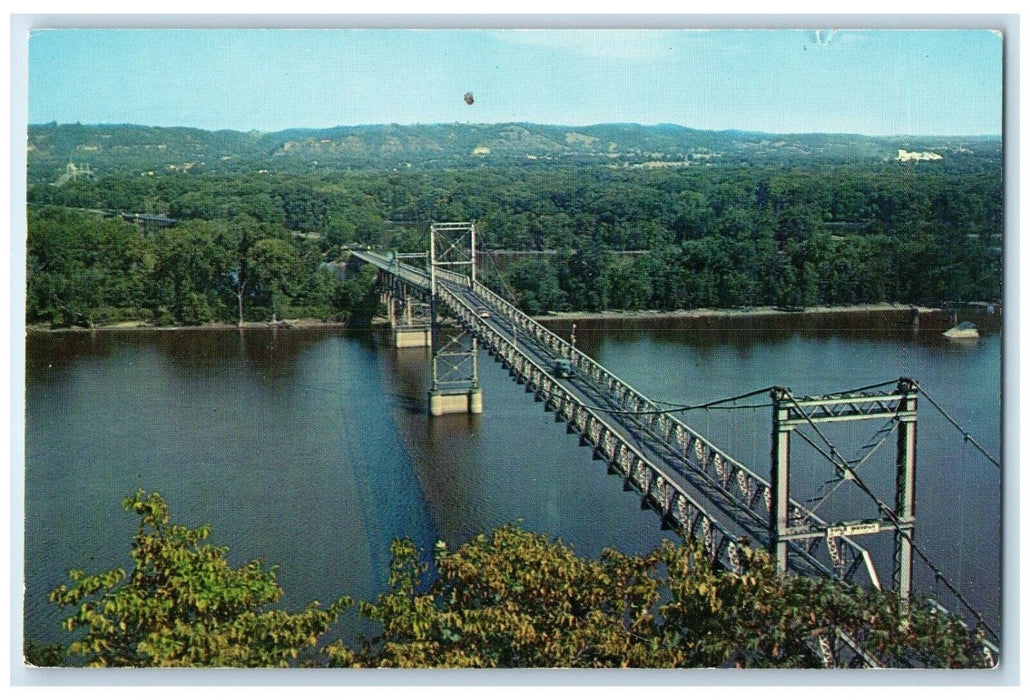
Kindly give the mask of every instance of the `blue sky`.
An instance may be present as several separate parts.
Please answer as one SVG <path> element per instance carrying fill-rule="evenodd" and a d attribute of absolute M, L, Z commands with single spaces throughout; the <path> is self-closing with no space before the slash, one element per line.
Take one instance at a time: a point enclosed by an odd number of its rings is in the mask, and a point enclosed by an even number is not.
<path fill-rule="evenodd" d="M 816 32 L 812 30 L 411 30 L 81 29 L 35 31 L 29 41 L 29 123 L 118 123 L 268 131 L 290 128 L 382 123 L 527 122 L 579 125 L 609 122 L 674 123 L 701 129 L 743 129 L 778 133 L 839 132 L 870 134 L 999 135 L 1002 115 L 1002 40 L 1000 34 L 978 30 L 849 30 Z M 461 98 L 467 90 L 476 96 L 470 107 Z"/>

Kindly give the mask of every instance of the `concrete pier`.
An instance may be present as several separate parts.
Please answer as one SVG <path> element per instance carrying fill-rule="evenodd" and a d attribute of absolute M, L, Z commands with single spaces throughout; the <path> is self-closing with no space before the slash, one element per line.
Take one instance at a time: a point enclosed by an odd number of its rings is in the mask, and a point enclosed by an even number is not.
<path fill-rule="evenodd" d="M 482 389 L 478 388 L 474 389 L 429 391 L 428 395 L 429 411 L 432 416 L 460 413 L 481 414 L 483 409 Z"/>
<path fill-rule="evenodd" d="M 393 348 L 431 347 L 431 329 L 427 326 L 404 327 L 395 325 L 392 329 Z"/>

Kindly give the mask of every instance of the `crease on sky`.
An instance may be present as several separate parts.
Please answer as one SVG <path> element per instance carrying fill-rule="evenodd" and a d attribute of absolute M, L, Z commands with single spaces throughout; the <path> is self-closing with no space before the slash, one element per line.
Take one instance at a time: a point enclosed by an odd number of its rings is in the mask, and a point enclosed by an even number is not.
<path fill-rule="evenodd" d="M 554 30 L 513 29 L 496 31 L 495 36 L 502 41 L 514 45 L 548 48 L 564 52 L 573 52 L 578 55 L 590 58 L 647 59 L 666 55 L 673 46 L 679 47 L 687 39 L 693 38 L 691 32 L 674 30 L 592 29 Z"/>

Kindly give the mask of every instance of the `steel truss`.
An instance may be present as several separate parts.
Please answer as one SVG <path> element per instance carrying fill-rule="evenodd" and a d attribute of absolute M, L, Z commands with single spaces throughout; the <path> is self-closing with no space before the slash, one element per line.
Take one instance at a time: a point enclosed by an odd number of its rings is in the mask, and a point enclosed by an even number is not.
<path fill-rule="evenodd" d="M 770 547 L 781 571 L 788 569 L 788 543 L 793 540 L 811 540 L 825 538 L 831 560 L 837 565 L 839 559 L 837 538 L 895 532 L 893 587 L 905 599 L 911 596 L 913 551 L 912 536 L 914 527 L 916 430 L 918 385 L 910 379 L 900 378 L 894 392 L 877 394 L 855 392 L 813 397 L 795 398 L 788 389 L 777 387 L 770 392 L 773 401 L 772 498 L 769 521 Z M 792 434 L 797 434 L 833 465 L 836 473 L 836 488 L 847 481 L 854 482 L 865 488 L 855 471 L 896 431 L 897 445 L 894 511 L 879 508 L 884 517 L 824 524 L 817 527 L 811 521 L 796 522 L 790 510 L 790 446 Z M 850 462 L 844 459 L 819 431 L 818 423 L 867 420 L 885 419 L 886 423 L 863 448 L 864 454 Z M 802 426 L 812 427 L 826 443 L 826 449 L 797 428 Z M 828 497 L 828 493 L 820 497 L 819 506 Z"/>
<path fill-rule="evenodd" d="M 478 342 L 476 336 L 461 326 L 442 328 L 439 311 L 437 277 L 452 278 L 456 275 L 466 276 L 470 285 L 475 282 L 476 268 L 476 228 L 473 222 L 432 223 L 430 231 L 429 269 L 430 275 L 430 305 L 432 357 L 432 393 L 478 389 Z"/>

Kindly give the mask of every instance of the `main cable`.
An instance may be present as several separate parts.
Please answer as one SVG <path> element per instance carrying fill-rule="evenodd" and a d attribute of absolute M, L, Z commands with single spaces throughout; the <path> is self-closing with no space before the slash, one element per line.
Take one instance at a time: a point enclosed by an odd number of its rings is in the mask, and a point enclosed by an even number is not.
<path fill-rule="evenodd" d="M 916 382 L 916 387 L 919 391 L 942 415 L 946 419 L 957 429 L 962 433 L 964 441 L 971 443 L 991 462 L 997 467 L 1001 468 L 1000 461 L 987 452 L 966 430 L 959 425 L 957 421 L 953 418 L 927 393 L 923 387 Z"/>

